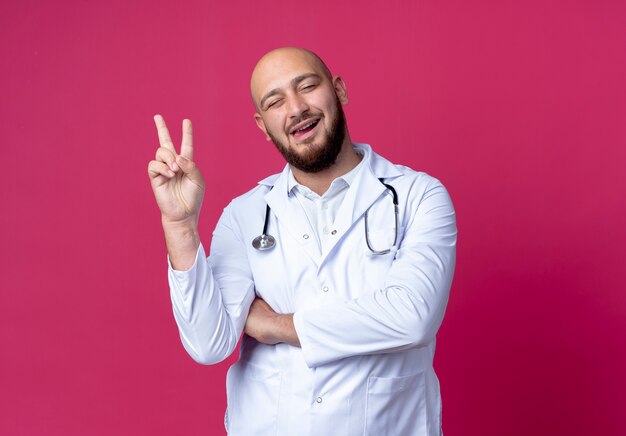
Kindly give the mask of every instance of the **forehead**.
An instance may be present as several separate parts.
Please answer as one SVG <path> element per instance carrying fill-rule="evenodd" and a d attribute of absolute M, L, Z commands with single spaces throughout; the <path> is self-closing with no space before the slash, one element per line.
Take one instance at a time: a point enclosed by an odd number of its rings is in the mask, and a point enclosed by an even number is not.
<path fill-rule="evenodd" d="M 256 66 L 253 72 L 251 80 L 251 91 L 254 101 L 258 102 L 264 94 L 272 90 L 283 88 L 289 85 L 293 78 L 306 74 L 315 73 L 322 77 L 325 76 L 323 68 L 319 61 L 309 53 L 301 51 L 290 50 L 271 53 L 262 58 Z"/>

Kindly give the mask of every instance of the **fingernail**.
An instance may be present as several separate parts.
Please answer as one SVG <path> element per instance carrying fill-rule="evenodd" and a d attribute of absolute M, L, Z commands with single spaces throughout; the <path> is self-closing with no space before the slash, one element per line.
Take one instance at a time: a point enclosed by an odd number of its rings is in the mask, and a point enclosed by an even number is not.
<path fill-rule="evenodd" d="M 172 177 L 176 174 L 172 171 L 168 171 L 168 173 L 167 173 L 169 177 Z"/>
<path fill-rule="evenodd" d="M 171 165 L 171 169 L 174 171 L 176 171 L 178 167 L 176 163 L 174 161 Z"/>

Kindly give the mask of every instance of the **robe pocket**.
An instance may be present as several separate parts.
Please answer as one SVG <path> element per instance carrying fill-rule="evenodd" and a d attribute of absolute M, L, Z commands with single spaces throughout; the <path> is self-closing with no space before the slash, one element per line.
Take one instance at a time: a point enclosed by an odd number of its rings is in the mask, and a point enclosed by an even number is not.
<path fill-rule="evenodd" d="M 263 367 L 247 362 L 240 361 L 230 367 L 227 374 L 227 409 L 225 423 L 229 435 L 257 435 L 261 436 L 277 434 L 277 419 L 279 403 L 281 379 L 281 372 L 275 369 Z"/>
<path fill-rule="evenodd" d="M 416 374 L 406 376 L 389 378 L 379 377 L 369 377 L 367 388 L 366 416 L 365 435 L 375 435 L 398 436 L 427 434 L 426 418 L 425 385 L 425 374 L 421 372 Z"/>

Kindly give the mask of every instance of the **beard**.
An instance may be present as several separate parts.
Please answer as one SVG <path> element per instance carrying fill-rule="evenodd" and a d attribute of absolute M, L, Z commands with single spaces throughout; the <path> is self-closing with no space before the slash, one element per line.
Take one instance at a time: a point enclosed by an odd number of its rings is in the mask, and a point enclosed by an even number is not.
<path fill-rule="evenodd" d="M 317 146 L 313 143 L 304 143 L 308 147 L 302 152 L 298 152 L 282 142 L 268 131 L 268 135 L 279 151 L 291 166 L 301 171 L 308 173 L 316 173 L 324 170 L 334 165 L 342 147 L 346 132 L 346 125 L 345 116 L 341 104 L 337 100 L 337 112 L 331 123 L 329 131 L 325 133 L 321 143 Z M 307 114 L 295 121 L 300 122 L 311 116 Z"/>

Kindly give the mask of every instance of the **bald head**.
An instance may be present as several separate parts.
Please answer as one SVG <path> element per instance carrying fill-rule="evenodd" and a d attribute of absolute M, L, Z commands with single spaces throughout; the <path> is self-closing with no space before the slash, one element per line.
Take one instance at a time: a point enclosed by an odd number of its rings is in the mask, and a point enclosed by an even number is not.
<path fill-rule="evenodd" d="M 255 107 L 258 109 L 262 100 L 267 94 L 281 85 L 281 81 L 291 77 L 298 77 L 304 74 L 317 74 L 326 78 L 332 81 L 332 76 L 328 68 L 318 55 L 307 49 L 292 47 L 285 47 L 272 50 L 263 56 L 257 63 L 253 71 L 251 78 L 251 94 Z"/>

